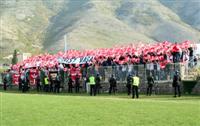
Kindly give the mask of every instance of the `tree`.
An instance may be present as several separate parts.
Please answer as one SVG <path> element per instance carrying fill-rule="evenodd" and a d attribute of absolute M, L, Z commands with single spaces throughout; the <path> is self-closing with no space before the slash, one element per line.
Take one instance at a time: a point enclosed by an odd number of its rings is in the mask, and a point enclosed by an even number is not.
<path fill-rule="evenodd" d="M 16 65 L 18 61 L 17 54 L 17 50 L 15 48 L 13 55 L 12 62 L 13 66 L 15 63 Z"/>

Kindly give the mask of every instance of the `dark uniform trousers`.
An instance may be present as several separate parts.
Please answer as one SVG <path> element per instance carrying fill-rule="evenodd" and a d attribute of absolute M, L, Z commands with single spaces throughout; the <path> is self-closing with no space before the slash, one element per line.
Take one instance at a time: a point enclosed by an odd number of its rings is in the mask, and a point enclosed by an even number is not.
<path fill-rule="evenodd" d="M 135 94 L 138 99 L 139 97 L 138 90 L 138 86 L 134 86 L 133 84 L 132 89 L 132 98 L 135 98 Z"/>
<path fill-rule="evenodd" d="M 73 89 L 72 91 L 73 85 L 72 84 L 68 84 L 68 93 L 73 93 Z"/>
<path fill-rule="evenodd" d="M 131 84 L 127 84 L 127 90 L 129 96 L 131 93 Z"/>
<path fill-rule="evenodd" d="M 147 91 L 147 95 L 151 96 L 152 92 L 152 90 L 153 84 L 148 84 Z"/>
<path fill-rule="evenodd" d="M 79 84 L 75 84 L 75 92 L 78 93 L 79 93 L 80 84 L 78 83 Z"/>
<path fill-rule="evenodd" d="M 178 96 L 180 97 L 181 96 L 180 85 L 175 85 L 174 88 L 174 94 L 175 92 L 174 96 L 176 96 L 177 95 L 177 91 L 178 91 Z"/>
<path fill-rule="evenodd" d="M 95 87 L 97 86 L 93 85 L 90 85 L 90 94 L 92 97 L 93 93 L 95 97 L 96 95 L 96 88 Z"/>
<path fill-rule="evenodd" d="M 112 85 L 110 85 L 109 92 L 109 94 L 111 94 L 113 90 L 114 95 L 116 91 L 116 86 Z"/>

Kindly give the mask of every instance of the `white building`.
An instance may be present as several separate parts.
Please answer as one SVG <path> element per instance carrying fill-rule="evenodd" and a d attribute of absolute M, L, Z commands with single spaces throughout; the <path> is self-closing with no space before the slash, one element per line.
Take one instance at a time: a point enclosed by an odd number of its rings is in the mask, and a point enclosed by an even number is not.
<path fill-rule="evenodd" d="M 200 44 L 196 44 L 197 48 L 195 51 L 195 55 L 196 54 L 200 55 Z"/>
<path fill-rule="evenodd" d="M 30 53 L 21 53 L 23 54 L 18 54 L 17 58 L 18 56 L 18 62 L 21 62 L 32 56 L 32 54 Z"/>

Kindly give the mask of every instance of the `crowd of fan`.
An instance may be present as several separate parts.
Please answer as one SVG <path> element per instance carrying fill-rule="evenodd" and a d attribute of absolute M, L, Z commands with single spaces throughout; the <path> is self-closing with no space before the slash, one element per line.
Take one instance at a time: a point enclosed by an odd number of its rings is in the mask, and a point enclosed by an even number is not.
<path fill-rule="evenodd" d="M 58 57 L 62 55 L 61 53 L 57 54 L 56 58 L 50 55 L 44 56 L 37 56 L 22 63 L 12 66 L 11 69 L 2 73 L 3 81 L 8 85 L 13 83 L 13 73 L 19 78 L 16 81 L 20 91 L 26 92 L 32 85 L 36 85 L 37 91 L 56 92 L 60 92 L 60 88 L 64 88 L 65 83 L 69 84 L 68 85 L 68 92 L 72 92 L 73 87 L 78 94 L 82 81 L 84 81 L 84 88 L 86 88 L 86 84 L 90 75 L 95 75 L 95 81 L 98 85 L 96 89 L 99 90 L 100 86 L 100 79 L 105 80 L 105 73 L 104 68 L 110 66 L 114 69 L 118 68 L 118 73 L 123 73 L 118 75 L 123 81 L 129 75 L 138 72 L 133 67 L 133 65 L 138 65 L 143 64 L 145 68 L 151 72 L 155 69 L 161 69 L 165 68 L 166 64 L 171 63 L 177 63 L 181 62 L 187 64 L 191 67 L 197 64 L 197 58 L 194 54 L 194 47 L 187 42 L 180 44 L 175 43 L 175 44 L 164 42 L 164 43 L 144 48 L 146 45 L 135 48 L 126 47 L 122 49 L 118 48 L 107 50 L 88 51 L 86 55 L 94 55 L 92 62 L 87 62 L 83 64 L 61 64 L 54 60 Z M 45 66 L 41 61 L 39 66 L 35 65 L 27 67 L 26 63 L 28 64 L 37 62 L 42 59 L 42 58 L 46 60 L 52 60 L 52 62 L 45 63 Z M 114 75 L 111 77 L 117 77 L 116 73 L 111 73 Z M 34 70 L 34 74 L 30 73 Z"/>

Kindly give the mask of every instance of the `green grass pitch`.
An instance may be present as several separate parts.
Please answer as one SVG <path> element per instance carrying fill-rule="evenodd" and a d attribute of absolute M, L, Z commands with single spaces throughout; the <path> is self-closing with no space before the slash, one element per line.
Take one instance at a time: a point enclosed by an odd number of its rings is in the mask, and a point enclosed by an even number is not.
<path fill-rule="evenodd" d="M 118 94 L 110 96 L 106 94 L 102 94 L 98 96 L 94 97 L 89 96 L 86 94 L 77 94 L 72 95 L 68 94 L 61 94 L 57 95 L 47 94 L 40 94 L 30 93 L 26 94 L 10 92 L 8 93 L 0 92 L 0 111 L 1 115 L 0 126 L 200 126 L 200 96 L 185 96 L 178 98 L 174 98 L 170 95 L 155 95 L 148 97 L 141 94 L 140 99 L 132 99 L 125 94 Z"/>

